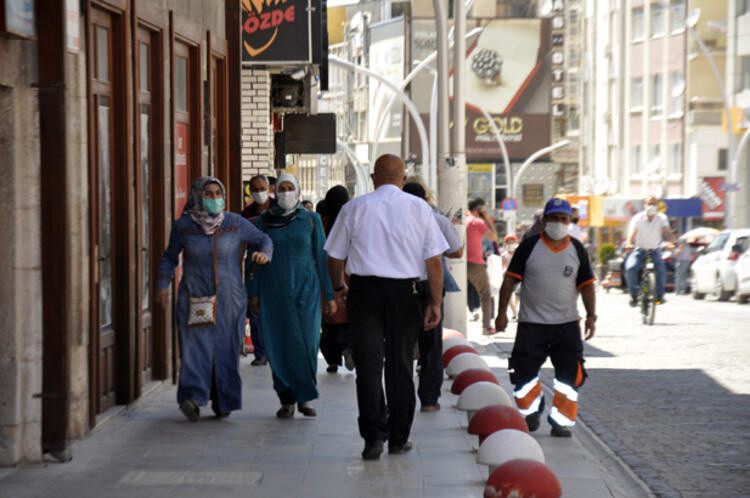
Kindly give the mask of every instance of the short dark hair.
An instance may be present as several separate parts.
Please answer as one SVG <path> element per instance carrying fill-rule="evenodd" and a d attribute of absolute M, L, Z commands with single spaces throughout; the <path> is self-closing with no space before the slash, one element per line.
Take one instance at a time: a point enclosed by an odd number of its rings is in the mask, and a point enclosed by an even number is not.
<path fill-rule="evenodd" d="M 426 199 L 426 192 L 424 188 L 419 183 L 413 182 L 407 182 L 403 187 L 403 191 L 407 193 L 418 197 L 424 200 Z"/>
<path fill-rule="evenodd" d="M 275 186 L 276 184 L 276 177 L 272 176 L 267 176 L 267 178 L 269 185 Z"/>
<path fill-rule="evenodd" d="M 469 211 L 473 211 L 479 208 L 480 208 L 486 204 L 485 200 L 481 198 L 474 198 L 469 201 L 468 207 Z"/>

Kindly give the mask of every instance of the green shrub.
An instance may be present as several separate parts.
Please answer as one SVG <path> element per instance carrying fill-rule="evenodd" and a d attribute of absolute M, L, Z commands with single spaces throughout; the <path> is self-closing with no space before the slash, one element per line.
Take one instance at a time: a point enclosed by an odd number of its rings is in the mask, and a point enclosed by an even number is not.
<path fill-rule="evenodd" d="M 616 256 L 616 245 L 609 243 L 605 243 L 600 246 L 597 251 L 597 261 L 602 264 L 606 265 L 608 261 Z"/>

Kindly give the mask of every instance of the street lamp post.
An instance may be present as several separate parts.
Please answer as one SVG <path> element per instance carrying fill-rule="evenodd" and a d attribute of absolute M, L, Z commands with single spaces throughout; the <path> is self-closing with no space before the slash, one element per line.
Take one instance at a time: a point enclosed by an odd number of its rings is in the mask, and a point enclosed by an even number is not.
<path fill-rule="evenodd" d="M 515 175 L 511 184 L 512 188 L 511 191 L 516 193 L 518 188 L 520 179 L 522 175 L 530 164 L 540 157 L 545 155 L 557 149 L 570 145 L 571 141 L 567 139 L 564 139 L 549 146 L 538 150 L 526 159 Z M 512 228 L 514 234 L 515 232 L 515 211 L 512 211 L 508 221 L 508 226 Z"/>
<path fill-rule="evenodd" d="M 700 8 L 694 8 L 687 17 L 685 23 L 688 32 L 698 44 L 701 51 L 708 61 L 719 88 L 726 116 L 727 126 L 727 160 L 728 183 L 732 186 L 726 190 L 724 203 L 726 223 L 728 228 L 733 228 L 736 222 L 733 204 L 734 193 L 733 188 L 736 181 L 736 169 L 737 162 L 735 159 L 736 154 L 734 145 L 735 143 L 732 124 L 732 114 L 728 96 L 723 78 L 713 57 L 700 36 L 694 28 L 699 20 L 701 13 Z"/>

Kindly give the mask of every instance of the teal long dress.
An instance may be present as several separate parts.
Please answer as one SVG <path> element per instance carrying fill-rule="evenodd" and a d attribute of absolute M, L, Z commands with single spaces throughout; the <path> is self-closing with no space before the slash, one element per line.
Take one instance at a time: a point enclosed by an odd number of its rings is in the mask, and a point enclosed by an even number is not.
<path fill-rule="evenodd" d="M 317 359 L 320 337 L 321 315 L 321 291 L 326 301 L 333 300 L 333 289 L 327 270 L 327 254 L 324 250 L 325 236 L 320 216 L 301 207 L 295 218 L 286 226 L 279 228 L 266 227 L 262 216 L 257 219 L 256 226 L 270 237 L 273 243 L 274 255 L 272 262 L 261 268 L 253 279 L 246 278 L 248 297 L 260 296 L 260 310 L 266 352 L 273 373 L 274 387 L 283 404 L 301 403 L 318 398 L 317 381 Z"/>

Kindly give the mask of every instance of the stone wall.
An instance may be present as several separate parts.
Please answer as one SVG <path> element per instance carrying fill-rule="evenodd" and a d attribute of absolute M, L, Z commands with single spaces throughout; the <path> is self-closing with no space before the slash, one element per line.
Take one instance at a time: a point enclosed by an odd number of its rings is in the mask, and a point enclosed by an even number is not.
<path fill-rule="evenodd" d="M 41 402 L 32 396 L 42 391 L 42 354 L 41 249 L 40 219 L 41 199 L 39 180 L 39 132 L 37 91 L 30 86 L 37 78 L 37 60 L 34 42 L 0 38 L 0 117 L 0 187 L 0 193 L 6 212 L 0 219 L 0 227 L 4 240 L 0 247 L 0 356 L 0 465 L 9 465 L 20 461 L 41 459 Z"/>

